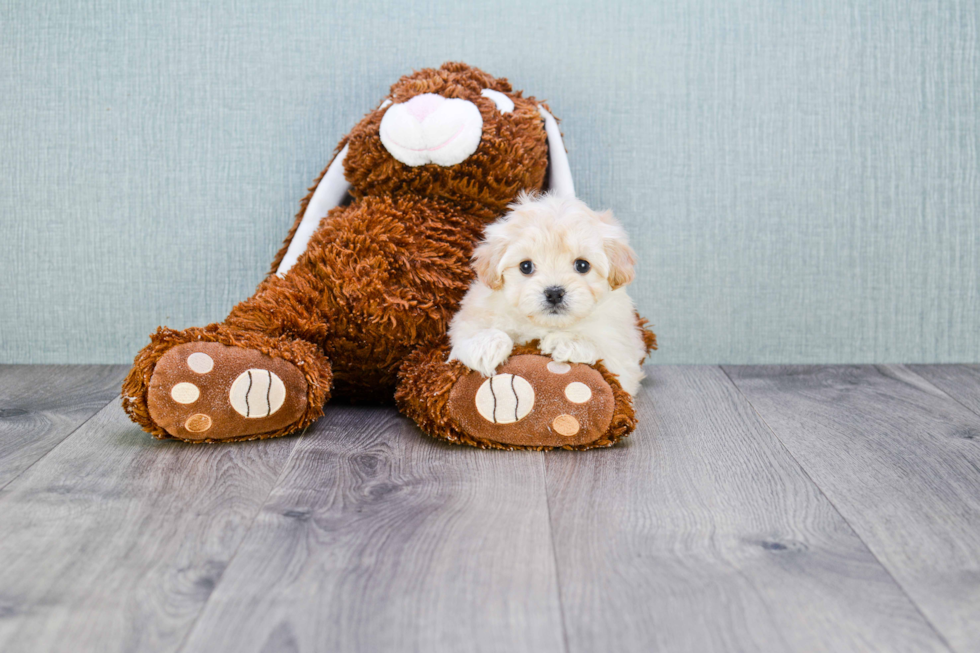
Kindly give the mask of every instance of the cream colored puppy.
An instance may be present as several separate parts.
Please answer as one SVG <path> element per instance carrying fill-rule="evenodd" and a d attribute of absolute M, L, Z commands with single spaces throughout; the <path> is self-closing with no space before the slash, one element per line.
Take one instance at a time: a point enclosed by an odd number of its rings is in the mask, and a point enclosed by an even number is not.
<path fill-rule="evenodd" d="M 592 364 L 601 359 L 608 370 L 617 375 L 624 389 L 634 396 L 643 377 L 641 362 L 646 354 L 633 303 L 624 288 L 634 277 L 635 254 L 627 242 L 627 235 L 609 211 L 597 214 L 580 200 L 521 194 L 508 215 L 487 227 L 484 240 L 475 250 L 473 260 L 478 277 L 469 289 L 449 329 L 452 346 L 450 357 L 489 377 L 499 365 L 506 361 L 515 345 L 539 339 L 541 351 L 556 361 Z"/>

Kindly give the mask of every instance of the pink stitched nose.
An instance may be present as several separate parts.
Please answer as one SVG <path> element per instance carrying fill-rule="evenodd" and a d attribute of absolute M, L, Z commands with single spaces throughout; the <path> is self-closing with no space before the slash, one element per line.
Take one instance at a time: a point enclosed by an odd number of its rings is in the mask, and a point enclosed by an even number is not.
<path fill-rule="evenodd" d="M 414 97 L 405 104 L 406 110 L 421 123 L 445 101 L 445 98 L 439 95 L 430 93 L 426 93 Z"/>

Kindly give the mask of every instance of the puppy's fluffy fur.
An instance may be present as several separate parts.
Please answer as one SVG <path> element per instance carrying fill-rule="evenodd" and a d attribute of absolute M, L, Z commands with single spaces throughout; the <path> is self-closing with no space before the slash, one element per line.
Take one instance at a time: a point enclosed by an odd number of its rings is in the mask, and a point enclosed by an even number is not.
<path fill-rule="evenodd" d="M 489 377 L 509 356 L 514 345 L 539 339 L 541 351 L 556 361 L 592 364 L 599 360 L 618 377 L 623 388 L 634 396 L 643 377 L 641 363 L 646 354 L 633 303 L 624 288 L 634 277 L 635 254 L 628 244 L 626 233 L 609 211 L 597 213 L 579 200 L 522 194 L 504 217 L 487 227 L 484 240 L 475 250 L 473 260 L 478 277 L 470 287 L 449 329 L 452 346 L 450 360 L 457 359 L 468 367 Z"/>

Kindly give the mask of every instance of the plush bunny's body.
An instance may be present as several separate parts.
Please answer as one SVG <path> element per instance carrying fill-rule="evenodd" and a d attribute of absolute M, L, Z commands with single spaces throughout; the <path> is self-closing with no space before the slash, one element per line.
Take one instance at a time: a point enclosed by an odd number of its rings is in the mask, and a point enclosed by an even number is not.
<path fill-rule="evenodd" d="M 330 396 L 359 400 L 397 400 L 400 408 L 433 436 L 480 446 L 586 448 L 607 445 L 633 429 L 632 404 L 614 378 L 600 366 L 573 365 L 572 376 L 593 388 L 593 400 L 584 405 L 564 405 L 561 394 L 562 380 L 546 370 L 549 359 L 526 346 L 499 370 L 489 389 L 518 374 L 538 402 L 525 419 L 505 421 L 481 408 L 485 379 L 456 363 L 446 363 L 446 329 L 473 276 L 468 260 L 486 225 L 501 215 L 521 190 L 542 190 L 548 168 L 550 114 L 543 105 L 512 91 L 509 84 L 463 64 L 452 63 L 404 77 L 392 87 L 391 95 L 352 130 L 301 206 L 299 215 L 269 274 L 251 298 L 237 305 L 223 323 L 177 331 L 161 327 L 138 356 L 124 384 L 124 406 L 131 418 L 154 435 L 198 442 L 268 438 L 300 430 L 320 416 Z M 558 434 L 551 424 L 574 414 L 576 433 Z M 550 133 L 554 160 L 556 127 Z"/>

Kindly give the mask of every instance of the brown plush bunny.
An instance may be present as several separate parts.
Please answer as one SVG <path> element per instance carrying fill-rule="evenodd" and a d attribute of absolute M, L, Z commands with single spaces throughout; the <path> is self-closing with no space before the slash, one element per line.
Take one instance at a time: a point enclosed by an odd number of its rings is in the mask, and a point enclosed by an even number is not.
<path fill-rule="evenodd" d="M 446 363 L 448 325 L 473 276 L 468 260 L 486 225 L 503 214 L 521 190 L 543 190 L 551 150 L 550 187 L 571 194 L 571 180 L 557 125 L 543 104 L 512 90 L 508 82 L 461 63 L 448 63 L 437 69 L 425 69 L 399 79 L 388 97 L 342 140 L 335 156 L 311 189 L 269 274 L 251 298 L 237 305 L 223 323 L 177 331 L 161 327 L 137 356 L 123 387 L 125 409 L 131 418 L 154 436 L 196 442 L 212 442 L 276 437 L 302 429 L 322 415 L 324 403 L 332 396 L 358 400 L 395 400 L 429 434 L 459 443 L 506 448 L 585 448 L 610 445 L 634 427 L 631 399 L 602 366 L 572 365 L 561 375 L 548 370 L 549 358 L 539 355 L 533 344 L 519 347 L 497 373 L 521 379 L 511 400 L 534 406 L 515 422 L 481 414 L 475 401 L 485 379 L 456 362 Z M 585 404 L 571 404 L 561 391 L 572 380 L 589 384 L 593 398 Z"/>

